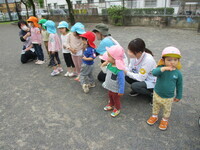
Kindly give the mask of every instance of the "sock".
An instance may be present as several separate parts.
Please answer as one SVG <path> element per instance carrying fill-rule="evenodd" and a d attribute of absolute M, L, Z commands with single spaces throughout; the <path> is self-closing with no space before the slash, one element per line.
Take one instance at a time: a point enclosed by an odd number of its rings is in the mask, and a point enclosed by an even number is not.
<path fill-rule="evenodd" d="M 157 119 L 158 115 L 152 115 L 152 117 L 156 117 Z"/>
<path fill-rule="evenodd" d="M 163 121 L 168 121 L 168 119 L 166 119 L 162 118 Z"/>

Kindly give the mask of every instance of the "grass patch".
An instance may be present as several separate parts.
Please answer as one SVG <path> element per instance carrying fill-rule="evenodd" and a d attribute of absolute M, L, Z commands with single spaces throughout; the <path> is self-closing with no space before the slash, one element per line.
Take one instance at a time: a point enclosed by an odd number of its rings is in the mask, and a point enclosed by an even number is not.
<path fill-rule="evenodd" d="M 2 24 L 6 24 L 17 23 L 19 21 L 6 21 L 4 22 L 0 22 L 0 26 Z"/>

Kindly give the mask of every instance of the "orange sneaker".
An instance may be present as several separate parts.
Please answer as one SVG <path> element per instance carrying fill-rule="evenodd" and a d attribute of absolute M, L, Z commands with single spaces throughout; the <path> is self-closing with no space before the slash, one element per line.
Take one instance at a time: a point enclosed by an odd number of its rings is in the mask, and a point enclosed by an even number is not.
<path fill-rule="evenodd" d="M 147 120 L 147 124 L 152 125 L 156 123 L 158 119 L 158 117 L 152 117 L 152 116 Z"/>
<path fill-rule="evenodd" d="M 161 130 L 166 130 L 168 126 L 168 121 L 164 121 L 163 118 L 160 123 L 159 128 Z"/>

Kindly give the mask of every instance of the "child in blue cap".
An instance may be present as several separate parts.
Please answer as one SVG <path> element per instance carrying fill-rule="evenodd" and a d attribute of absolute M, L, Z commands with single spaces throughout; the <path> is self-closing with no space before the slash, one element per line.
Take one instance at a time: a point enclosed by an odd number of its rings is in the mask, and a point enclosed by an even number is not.
<path fill-rule="evenodd" d="M 67 45 L 66 47 L 68 40 L 69 42 L 69 26 L 67 22 L 65 21 L 61 21 L 58 26 L 57 28 L 58 28 L 61 34 L 62 48 L 62 50 L 65 62 L 67 66 L 67 71 L 65 75 L 67 78 L 68 76 L 71 77 L 75 74 L 72 73 L 75 71 L 75 66 L 72 59 L 71 54 L 69 49 L 67 49 Z"/>

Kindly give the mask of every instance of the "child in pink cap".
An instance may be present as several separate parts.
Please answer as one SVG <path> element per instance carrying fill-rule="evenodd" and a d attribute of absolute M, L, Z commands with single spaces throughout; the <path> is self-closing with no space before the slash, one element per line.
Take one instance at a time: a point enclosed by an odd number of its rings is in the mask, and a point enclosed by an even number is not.
<path fill-rule="evenodd" d="M 125 69 L 125 64 L 123 59 L 124 57 L 124 49 L 119 45 L 115 45 L 105 49 L 108 51 L 102 56 L 102 59 L 106 61 L 106 62 L 101 65 L 103 66 L 107 65 L 107 68 L 106 73 L 107 73 L 105 81 L 103 84 L 103 87 L 108 90 L 109 100 L 110 98 L 108 105 L 105 106 L 103 110 L 108 111 L 113 110 L 113 112 L 111 114 L 112 117 L 116 117 L 120 112 L 121 106 L 120 97 L 124 94 L 125 82 L 125 75 L 123 70 Z"/>
<path fill-rule="evenodd" d="M 182 100 L 182 92 L 183 86 L 182 75 L 180 71 L 179 70 L 181 69 L 181 65 L 180 61 L 181 55 L 180 51 L 177 48 L 173 47 L 168 47 L 163 50 L 162 55 L 162 60 L 161 58 L 158 64 L 158 67 L 152 71 L 152 74 L 157 77 L 157 81 L 154 89 L 153 100 L 153 104 L 152 115 L 147 121 L 148 124 L 151 125 L 155 124 L 157 122 L 160 109 L 161 108 L 163 108 L 163 117 L 160 123 L 159 128 L 161 130 L 166 130 L 168 126 L 168 120 L 170 116 L 171 112 L 172 103 L 180 101 L 181 98 Z M 176 95 L 173 94 L 176 89 Z"/>

